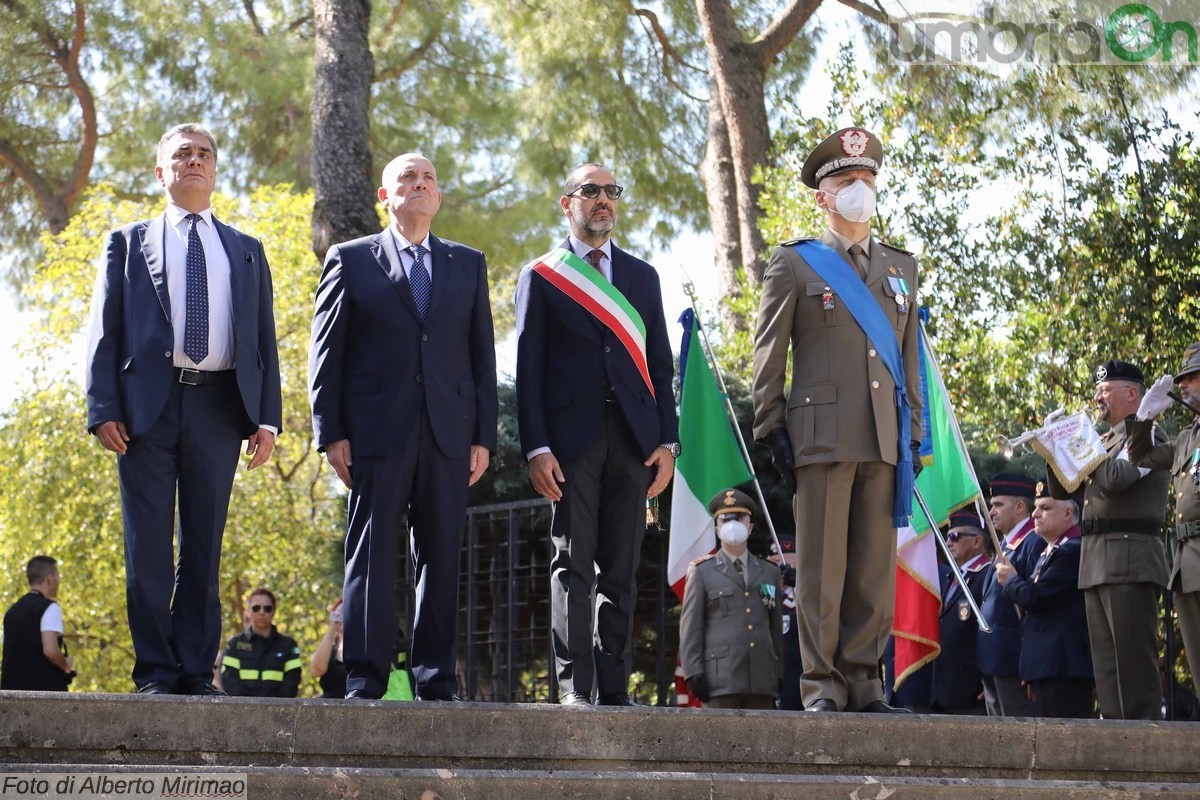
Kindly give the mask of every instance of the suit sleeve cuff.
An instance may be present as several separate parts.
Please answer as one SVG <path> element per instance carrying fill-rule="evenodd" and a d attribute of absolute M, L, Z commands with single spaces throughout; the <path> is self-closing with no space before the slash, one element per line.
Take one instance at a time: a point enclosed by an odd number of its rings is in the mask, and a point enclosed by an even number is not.
<path fill-rule="evenodd" d="M 273 436 L 277 437 L 279 433 L 279 428 L 276 426 L 263 424 L 259 424 L 259 430 L 266 430 L 270 432 Z"/>
<path fill-rule="evenodd" d="M 539 455 L 552 452 L 550 447 L 538 447 L 526 454 L 526 460 L 531 462 L 534 457 Z"/>

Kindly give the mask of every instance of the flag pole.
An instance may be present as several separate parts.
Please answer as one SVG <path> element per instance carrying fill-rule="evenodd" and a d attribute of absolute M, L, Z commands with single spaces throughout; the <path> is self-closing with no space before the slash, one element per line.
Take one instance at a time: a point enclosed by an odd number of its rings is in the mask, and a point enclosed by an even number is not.
<path fill-rule="evenodd" d="M 964 459 L 977 491 L 976 498 L 974 504 L 989 534 L 997 555 L 1007 562 L 1002 542 L 986 509 L 982 507 L 982 491 L 980 482 L 967 448 L 955 413 L 951 405 L 947 402 L 946 406 L 953 431 L 959 448 L 965 457 Z M 923 321 L 919 327 L 922 344 L 932 361 L 936 352 L 932 349 Z M 939 389 L 945 397 L 949 398 L 939 369 L 936 374 L 939 381 Z M 936 527 L 931 519 L 931 526 Z"/>
<path fill-rule="evenodd" d="M 924 514 L 929 523 L 931 531 L 944 555 L 956 581 L 962 589 L 969 605 L 977 621 L 978 628 L 985 633 L 991 633 L 992 629 L 985 619 L 972 594 L 958 565 L 943 538 L 937 522 L 934 518 L 918 487 L 914 486 L 914 495 Z"/>
<path fill-rule="evenodd" d="M 717 380 L 724 403 L 726 412 L 736 437 L 745 464 L 753 477 L 754 487 L 761 511 L 777 552 L 782 555 L 783 551 L 773 524 L 757 474 L 753 467 L 747 447 L 730 400 L 723 374 L 707 335 L 706 327 L 701 321 L 696 301 L 695 287 L 685 269 L 681 263 L 680 267 L 685 279 L 682 288 L 689 298 L 704 349 Z"/>

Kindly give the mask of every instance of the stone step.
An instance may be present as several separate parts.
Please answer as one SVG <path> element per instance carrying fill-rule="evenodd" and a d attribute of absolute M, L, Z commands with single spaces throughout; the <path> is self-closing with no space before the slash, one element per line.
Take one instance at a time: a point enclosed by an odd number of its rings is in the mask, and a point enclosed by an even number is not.
<path fill-rule="evenodd" d="M 837 797 L 852 800 L 1120 800 L 1195 800 L 1200 794 L 1200 784 L 1094 781 L 887 777 L 860 775 L 799 775 L 714 772 L 490 770 L 450 769 L 381 769 L 325 767 L 245 767 L 67 764 L 41 765 L 0 763 L 0 776 L 34 772 L 54 785 L 66 775 L 74 775 L 78 786 L 86 775 L 106 774 L 127 781 L 143 776 L 175 775 L 187 780 L 244 778 L 246 790 L 242 796 L 251 800 L 293 800 L 315 798 L 352 798 L 362 800 L 539 800 L 543 798 L 582 798 L 588 800 L 671 800 L 678 798 L 717 800 L 826 800 Z"/>
<path fill-rule="evenodd" d="M 1190 723 L 997 719 L 941 716 L 836 714 L 646 708 L 573 709 L 547 705 L 409 703 L 0 692 L 0 760 L 10 771 L 83 770 L 199 771 L 218 767 L 248 772 L 253 799 L 343 796 L 421 798 L 426 789 L 445 798 L 633 797 L 846 798 L 857 800 L 896 798 L 1200 798 L 1200 758 L 1193 744 L 1198 729 Z"/>

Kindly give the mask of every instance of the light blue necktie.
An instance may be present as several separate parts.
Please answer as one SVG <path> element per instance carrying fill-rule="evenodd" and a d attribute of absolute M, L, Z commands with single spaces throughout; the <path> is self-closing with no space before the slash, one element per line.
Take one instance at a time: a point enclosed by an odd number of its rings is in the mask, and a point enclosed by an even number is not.
<path fill-rule="evenodd" d="M 427 251 L 422 245 L 413 245 L 409 249 L 415 259 L 413 265 L 409 272 L 409 279 L 410 287 L 421 321 L 425 321 L 429 308 L 431 296 L 431 279 L 425 267 L 424 258 Z"/>

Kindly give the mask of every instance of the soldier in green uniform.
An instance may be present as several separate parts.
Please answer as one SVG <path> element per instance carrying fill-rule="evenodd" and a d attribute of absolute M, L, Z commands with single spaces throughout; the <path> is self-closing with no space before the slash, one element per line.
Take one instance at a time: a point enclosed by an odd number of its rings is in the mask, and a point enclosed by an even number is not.
<path fill-rule="evenodd" d="M 827 215 L 829 228 L 819 239 L 791 240 L 776 248 L 765 273 L 754 348 L 754 437 L 767 445 L 786 484 L 795 488 L 798 631 L 803 664 L 801 691 L 807 711 L 898 712 L 884 702 L 878 666 L 892 628 L 897 526 L 908 522 L 902 503 L 911 502 L 911 478 L 921 463 L 910 454 L 921 442 L 916 263 L 911 254 L 873 239 L 869 223 L 875 208 L 874 182 L 883 158 L 883 146 L 873 134 L 860 128 L 846 128 L 825 139 L 808 155 L 800 177 Z M 792 372 L 790 392 L 784 390 L 790 349 Z"/>
<path fill-rule="evenodd" d="M 774 709 L 783 670 L 782 631 L 783 586 L 779 567 L 748 552 L 747 543 L 756 509 L 752 499 L 741 491 L 730 489 L 718 493 L 709 504 L 721 545 L 719 551 L 696 560 L 688 568 L 680 624 L 680 662 L 690 690 L 707 706 L 721 708 Z"/>
<path fill-rule="evenodd" d="M 1174 444 L 1155 442 L 1153 418 L 1170 407 L 1173 401 L 1167 394 L 1172 384 L 1178 385 L 1181 399 L 1195 409 L 1200 409 L 1200 341 L 1185 349 L 1180 372 L 1173 378 L 1165 374 L 1144 397 L 1135 416 L 1126 420 L 1129 456 L 1136 466 L 1170 470 L 1175 498 L 1172 545 L 1174 556 L 1168 584 L 1172 591 L 1189 664 L 1193 665 L 1192 672 L 1195 690 L 1200 695 L 1200 416 L 1179 432 Z"/>
<path fill-rule="evenodd" d="M 1141 369 L 1126 361 L 1108 360 L 1096 368 L 1093 402 L 1110 428 L 1101 438 L 1108 456 L 1085 480 L 1081 530 L 1083 534 L 1078 587 L 1084 590 L 1088 631 L 1100 711 L 1105 719 L 1162 720 L 1162 694 L 1158 666 L 1158 593 L 1169 575 L 1160 533 L 1165 515 L 1169 476 L 1165 469 L 1138 467 L 1129 459 L 1126 418 L 1136 413 L 1146 389 Z M 1061 485 L 1052 468 L 1047 475 L 1053 498 L 1070 500 L 1071 494 Z M 1154 444 L 1166 443 L 1166 435 L 1156 428 L 1152 434 Z"/>

